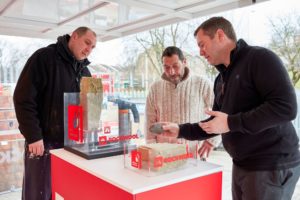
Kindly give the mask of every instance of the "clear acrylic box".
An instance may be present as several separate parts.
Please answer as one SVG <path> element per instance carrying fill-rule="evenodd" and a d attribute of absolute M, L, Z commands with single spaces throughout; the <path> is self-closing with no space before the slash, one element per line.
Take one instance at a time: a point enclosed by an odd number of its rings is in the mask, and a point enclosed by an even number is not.
<path fill-rule="evenodd" d="M 172 172 L 179 170 L 196 167 L 199 163 L 197 159 L 197 151 L 189 146 L 188 142 L 184 144 L 172 143 L 151 143 L 147 142 L 147 144 L 143 144 L 137 145 L 137 147 L 128 151 L 129 152 L 124 152 L 124 167 L 127 169 L 146 176 L 155 176 Z"/>
<path fill-rule="evenodd" d="M 125 135 L 120 136 L 114 132 L 104 132 L 103 128 L 101 124 L 101 113 L 94 111 L 98 109 L 95 105 L 91 106 L 88 105 L 83 107 L 80 103 L 80 97 L 79 93 L 64 93 L 64 149 L 76 154 L 87 159 L 92 159 L 111 156 L 123 154 L 123 153 L 128 151 L 128 149 L 136 148 L 135 144 L 134 144 L 129 141 L 139 137 L 135 134 L 129 133 Z M 88 93 L 86 98 L 89 99 L 98 98 L 92 93 Z M 103 105 L 99 105 L 100 109 Z"/>

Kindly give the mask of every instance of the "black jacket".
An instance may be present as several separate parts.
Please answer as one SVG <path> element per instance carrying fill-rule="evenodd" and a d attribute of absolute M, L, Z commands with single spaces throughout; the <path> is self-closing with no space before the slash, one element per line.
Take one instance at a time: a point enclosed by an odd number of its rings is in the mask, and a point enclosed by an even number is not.
<path fill-rule="evenodd" d="M 240 167 L 251 170 L 270 170 L 290 168 L 300 164 L 299 141 L 295 130 L 291 122 L 296 116 L 297 112 L 297 105 L 295 92 L 288 75 L 280 59 L 271 51 L 261 47 L 248 46 L 243 40 L 239 40 L 236 47 L 231 53 L 230 60 L 230 64 L 227 68 L 223 65 L 216 66 L 220 73 L 216 78 L 214 87 L 215 99 L 213 110 L 217 111 L 221 111 L 228 114 L 228 123 L 230 132 L 222 135 L 223 146 L 233 159 L 233 162 Z M 180 126 L 179 137 L 183 137 L 187 139 L 204 139 L 210 137 L 196 124 L 184 124 Z"/>
<path fill-rule="evenodd" d="M 28 60 L 20 76 L 16 86 L 13 99 L 17 118 L 19 123 L 19 129 L 29 144 L 39 140 L 43 139 L 45 143 L 57 143 L 63 146 L 64 138 L 64 112 L 63 101 L 65 92 L 80 92 L 80 80 L 82 76 L 92 76 L 86 66 L 90 63 L 87 59 L 81 61 L 77 61 L 68 48 L 69 35 L 65 35 L 58 38 L 57 44 L 52 44 L 47 47 L 37 50 Z"/>

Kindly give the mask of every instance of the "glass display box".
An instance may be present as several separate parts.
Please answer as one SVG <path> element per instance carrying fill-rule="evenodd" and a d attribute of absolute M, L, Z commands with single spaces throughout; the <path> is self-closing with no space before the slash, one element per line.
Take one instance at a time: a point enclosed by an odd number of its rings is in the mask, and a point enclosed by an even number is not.
<path fill-rule="evenodd" d="M 124 152 L 124 166 L 125 168 L 146 176 L 155 176 L 179 170 L 186 169 L 191 169 L 195 167 L 202 162 L 197 157 L 198 153 L 197 152 L 198 147 L 193 147 L 189 145 L 189 142 L 183 143 L 151 143 L 150 144 L 148 140 L 147 143 L 138 145 L 134 149 L 130 149 L 128 152 Z"/>
<path fill-rule="evenodd" d="M 133 113 L 133 119 L 137 124 L 139 121 L 139 116 L 135 104 L 118 99 L 111 98 L 103 100 L 102 97 L 94 93 L 87 93 L 83 95 L 79 93 L 64 93 L 64 149 L 65 149 L 82 157 L 88 159 L 92 159 L 117 155 L 123 154 L 136 148 L 134 140 L 140 137 L 136 134 L 132 134 L 131 127 L 131 113 Z"/>

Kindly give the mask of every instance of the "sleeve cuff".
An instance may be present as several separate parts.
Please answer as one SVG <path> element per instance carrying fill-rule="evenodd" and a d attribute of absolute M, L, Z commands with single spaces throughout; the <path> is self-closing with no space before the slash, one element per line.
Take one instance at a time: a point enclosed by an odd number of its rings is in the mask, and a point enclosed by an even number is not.
<path fill-rule="evenodd" d="M 240 131 L 241 129 L 241 121 L 240 114 L 237 114 L 233 115 L 228 115 L 228 120 L 227 118 L 228 126 L 230 131 Z"/>
<path fill-rule="evenodd" d="M 177 138 L 184 138 L 183 135 L 184 129 L 183 131 L 184 127 L 184 124 L 180 124 L 178 125 L 179 127 L 179 132 Z"/>

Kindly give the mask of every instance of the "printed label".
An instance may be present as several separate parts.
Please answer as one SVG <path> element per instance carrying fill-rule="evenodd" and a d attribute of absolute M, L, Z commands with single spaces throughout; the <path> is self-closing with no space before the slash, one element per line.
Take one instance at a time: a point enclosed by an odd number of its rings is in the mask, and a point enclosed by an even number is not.
<path fill-rule="evenodd" d="M 71 141 L 72 140 L 80 142 L 83 142 L 83 111 L 81 106 L 73 105 L 69 105 L 68 108 L 68 137 Z"/>
<path fill-rule="evenodd" d="M 104 134 L 108 134 L 111 133 L 111 127 L 109 126 L 105 126 L 104 129 Z"/>
<path fill-rule="evenodd" d="M 193 158 L 193 153 L 187 153 L 185 154 L 177 155 L 169 157 L 163 158 L 165 157 L 159 156 L 155 157 L 154 162 L 153 164 L 154 168 L 158 168 L 163 166 L 163 163 L 168 163 L 175 162 L 181 160 L 185 160 L 189 158 Z"/>
<path fill-rule="evenodd" d="M 155 156 L 154 163 L 154 168 L 157 168 L 162 167 L 163 163 L 163 157 L 161 156 L 157 156 L 156 158 Z"/>
<path fill-rule="evenodd" d="M 131 153 L 131 165 L 136 168 L 141 169 L 142 165 L 141 158 L 141 152 L 136 151 L 138 150 L 133 150 Z"/>
<path fill-rule="evenodd" d="M 121 136 L 113 137 L 108 138 L 107 136 L 100 136 L 98 140 L 99 140 L 99 145 L 105 145 L 109 142 L 116 142 L 129 140 L 133 139 L 137 139 L 139 138 L 137 134 L 133 134 L 135 135 L 125 135 Z"/>
<path fill-rule="evenodd" d="M 99 139 L 99 145 L 106 145 L 107 143 L 107 136 L 100 136 Z"/>

